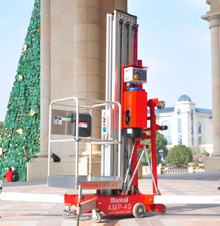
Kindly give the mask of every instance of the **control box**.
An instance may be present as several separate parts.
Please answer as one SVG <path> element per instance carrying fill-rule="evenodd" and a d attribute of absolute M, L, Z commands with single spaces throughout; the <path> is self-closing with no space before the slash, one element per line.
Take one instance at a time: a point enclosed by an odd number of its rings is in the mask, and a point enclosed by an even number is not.
<path fill-rule="evenodd" d="M 131 128 L 147 128 L 147 92 L 143 91 L 126 91 L 124 94 L 124 103 L 122 117 L 122 129 Z"/>
<path fill-rule="evenodd" d="M 91 134 L 91 118 L 90 114 L 82 113 L 80 113 L 79 116 L 79 136 L 84 137 L 89 137 Z M 74 113 L 76 112 L 72 113 L 71 118 L 71 123 L 73 123 L 73 135 L 76 136 L 76 113 Z"/>
<path fill-rule="evenodd" d="M 139 68 L 135 67 L 131 66 L 133 67 L 128 67 L 124 68 L 124 82 L 139 83 L 146 83 L 147 81 L 147 68 Z"/>

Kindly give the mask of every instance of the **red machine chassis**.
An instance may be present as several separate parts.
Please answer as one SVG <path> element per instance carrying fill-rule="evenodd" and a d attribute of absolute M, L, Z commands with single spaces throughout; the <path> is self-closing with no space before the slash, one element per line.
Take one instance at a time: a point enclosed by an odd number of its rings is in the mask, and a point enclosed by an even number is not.
<path fill-rule="evenodd" d="M 141 203 L 145 205 L 146 211 L 147 212 L 151 211 L 156 212 L 164 212 L 166 207 L 162 204 L 154 204 L 154 195 L 150 194 L 143 194 L 139 193 L 135 195 L 128 195 L 112 196 L 90 195 L 84 195 L 83 202 L 81 203 L 91 200 L 95 200 L 96 204 L 96 210 L 100 212 L 101 211 L 106 215 L 114 215 L 131 214 L 133 213 L 133 209 L 134 207 L 137 203 Z M 65 194 L 65 204 L 68 205 L 73 205 L 77 207 L 78 201 L 78 195 L 75 195 Z"/>

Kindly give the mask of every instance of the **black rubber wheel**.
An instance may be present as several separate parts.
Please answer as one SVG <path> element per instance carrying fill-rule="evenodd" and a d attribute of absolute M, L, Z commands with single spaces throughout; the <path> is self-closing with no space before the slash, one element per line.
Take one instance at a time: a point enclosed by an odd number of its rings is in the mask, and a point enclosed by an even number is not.
<path fill-rule="evenodd" d="M 102 216 L 100 212 L 96 212 L 96 216 L 95 217 L 92 213 L 92 220 L 96 223 L 97 223 L 101 222 L 102 218 Z"/>
<path fill-rule="evenodd" d="M 166 206 L 164 204 L 164 210 L 159 213 L 164 214 L 166 213 Z"/>
<path fill-rule="evenodd" d="M 140 218 L 144 217 L 146 212 L 146 208 L 144 204 L 140 203 L 136 203 L 133 208 L 133 213 L 134 217 L 139 218 Z"/>

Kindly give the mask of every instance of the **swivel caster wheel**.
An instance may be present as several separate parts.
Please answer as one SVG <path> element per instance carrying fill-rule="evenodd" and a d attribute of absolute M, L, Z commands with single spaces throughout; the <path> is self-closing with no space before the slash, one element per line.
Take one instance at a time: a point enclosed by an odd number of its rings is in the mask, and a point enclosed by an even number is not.
<path fill-rule="evenodd" d="M 92 220 L 96 223 L 97 223 L 101 222 L 102 218 L 102 217 L 101 213 L 96 210 L 93 209 L 92 212 Z"/>
<path fill-rule="evenodd" d="M 75 212 L 71 211 L 71 206 L 67 205 L 63 211 L 63 213 L 62 211 L 63 216 L 68 217 L 74 216 L 77 214 Z"/>
<path fill-rule="evenodd" d="M 140 203 L 136 203 L 133 208 L 133 213 L 134 217 L 139 218 L 140 218 L 144 217 L 146 212 L 146 208 L 144 204 Z"/>

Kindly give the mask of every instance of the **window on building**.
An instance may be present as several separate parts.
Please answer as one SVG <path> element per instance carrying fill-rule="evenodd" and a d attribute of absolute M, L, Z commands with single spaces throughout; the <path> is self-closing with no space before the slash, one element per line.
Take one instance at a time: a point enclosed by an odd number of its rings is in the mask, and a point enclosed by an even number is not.
<path fill-rule="evenodd" d="M 193 108 L 191 111 L 191 145 L 194 145 L 194 119 Z"/>
<path fill-rule="evenodd" d="M 163 121 L 162 125 L 167 125 L 168 127 L 168 129 L 167 130 L 163 130 L 162 133 L 167 140 L 167 144 L 170 145 L 172 145 L 172 123 L 171 125 L 170 121 L 166 120 L 164 121 Z"/>
<path fill-rule="evenodd" d="M 178 144 L 182 144 L 182 114 L 180 108 L 177 112 L 178 118 Z"/>
<path fill-rule="evenodd" d="M 201 134 L 201 123 L 198 123 L 198 134 Z"/>

